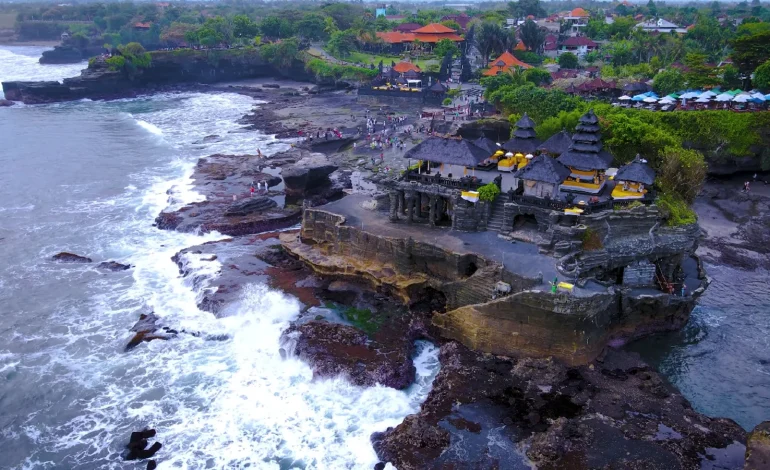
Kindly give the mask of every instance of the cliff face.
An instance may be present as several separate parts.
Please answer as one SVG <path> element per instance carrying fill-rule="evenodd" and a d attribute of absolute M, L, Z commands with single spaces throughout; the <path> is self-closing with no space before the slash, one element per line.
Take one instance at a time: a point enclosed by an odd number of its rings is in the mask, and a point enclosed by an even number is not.
<path fill-rule="evenodd" d="M 110 71 L 104 61 L 99 59 L 94 61 L 77 77 L 64 79 L 62 83 L 56 82 L 3 82 L 3 88 L 7 99 L 32 104 L 82 99 L 82 98 L 103 99 L 126 97 L 138 92 L 175 84 L 210 83 L 247 78 L 274 76 L 290 76 L 296 80 L 307 80 L 311 78 L 299 61 L 286 70 L 277 70 L 261 58 L 258 50 L 251 48 L 201 51 L 186 49 L 170 51 L 151 51 L 152 62 L 150 67 L 140 71 L 132 78 L 121 72 Z"/>
<path fill-rule="evenodd" d="M 698 297 L 706 287 L 703 283 L 687 297 L 676 297 L 651 288 L 634 288 L 617 285 L 607 288 L 597 284 L 569 293 L 552 294 L 540 275 L 535 277 L 521 275 L 515 261 L 506 263 L 506 268 L 478 254 L 458 252 L 409 238 L 393 238 L 365 232 L 354 222 L 347 226 L 345 216 L 319 209 L 305 209 L 301 234 L 282 237 L 283 246 L 321 275 L 365 282 L 374 290 L 390 294 L 407 304 L 438 297 L 446 307 L 446 312 L 433 315 L 433 323 L 444 337 L 457 340 L 474 350 L 508 356 L 555 356 L 573 365 L 592 361 L 610 341 L 631 339 L 653 332 L 679 328 L 686 323 Z M 499 281 L 511 286 L 509 296 L 496 292 Z M 644 231 L 640 238 L 650 236 Z M 628 236 L 625 243 L 633 243 Z"/>

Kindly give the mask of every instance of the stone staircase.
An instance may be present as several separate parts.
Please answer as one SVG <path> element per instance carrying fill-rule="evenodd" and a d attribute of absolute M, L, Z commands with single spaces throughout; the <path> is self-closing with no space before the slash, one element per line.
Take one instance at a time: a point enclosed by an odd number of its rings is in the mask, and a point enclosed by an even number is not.
<path fill-rule="evenodd" d="M 487 227 L 487 229 L 491 231 L 500 232 L 502 227 L 504 216 L 504 205 L 506 201 L 506 197 L 502 195 L 498 195 L 493 203 L 490 218 Z"/>

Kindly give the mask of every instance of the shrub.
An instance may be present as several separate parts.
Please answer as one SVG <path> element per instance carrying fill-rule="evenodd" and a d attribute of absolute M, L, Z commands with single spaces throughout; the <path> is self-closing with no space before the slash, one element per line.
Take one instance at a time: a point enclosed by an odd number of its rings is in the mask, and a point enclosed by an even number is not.
<path fill-rule="evenodd" d="M 692 204 L 700 191 L 706 175 L 707 167 L 703 156 L 700 152 L 676 147 L 666 147 L 659 154 L 660 161 L 657 184 L 663 192 L 677 195 L 687 204 Z"/>
<path fill-rule="evenodd" d="M 448 97 L 442 101 L 442 103 L 444 106 L 448 106 L 452 104 L 452 99 Z"/>
<path fill-rule="evenodd" d="M 692 224 L 697 222 L 697 217 L 695 213 L 680 196 L 674 193 L 660 193 L 656 200 L 656 204 L 659 208 L 663 217 L 665 218 L 668 226 L 678 226 Z"/>
<path fill-rule="evenodd" d="M 126 62 L 124 57 L 119 55 L 115 55 L 106 59 L 106 63 L 111 71 L 118 71 L 123 70 Z"/>
<path fill-rule="evenodd" d="M 490 202 L 494 201 L 497 196 L 499 195 L 500 191 L 499 187 L 494 183 L 489 183 L 483 186 L 478 189 L 479 195 L 479 199 L 482 201 L 486 201 Z"/>
<path fill-rule="evenodd" d="M 604 247 L 601 239 L 598 233 L 588 227 L 582 235 L 582 240 L 583 244 L 582 246 L 583 250 L 587 251 L 591 251 L 598 250 Z"/>

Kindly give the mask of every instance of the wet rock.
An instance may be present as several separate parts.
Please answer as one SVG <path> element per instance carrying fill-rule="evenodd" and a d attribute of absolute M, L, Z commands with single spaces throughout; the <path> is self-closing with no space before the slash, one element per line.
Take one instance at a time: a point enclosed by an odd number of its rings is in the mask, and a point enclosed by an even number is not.
<path fill-rule="evenodd" d="M 147 462 L 147 466 L 146 469 L 149 470 L 155 470 L 157 467 L 157 462 L 154 460 L 150 460 Z"/>
<path fill-rule="evenodd" d="M 158 442 L 154 443 L 147 449 L 148 439 L 154 437 L 157 432 L 153 429 L 145 429 L 141 431 L 132 432 L 127 447 L 128 451 L 124 455 L 124 460 L 140 460 L 150 458 L 162 448 L 162 444 Z M 150 462 L 148 462 L 148 469 L 150 466 Z"/>
<path fill-rule="evenodd" d="M 267 83 L 262 85 L 263 88 L 269 88 L 276 89 L 280 88 L 280 85 L 275 83 Z"/>
<path fill-rule="evenodd" d="M 167 340 L 176 336 L 178 332 L 169 329 L 165 327 L 161 327 L 157 324 L 160 319 L 152 312 L 148 314 L 141 314 L 139 319 L 135 325 L 130 330 L 135 332 L 134 336 L 130 339 L 124 350 L 128 352 L 143 342 L 147 342 L 158 339 Z"/>
<path fill-rule="evenodd" d="M 14 105 L 14 102 L 9 100 L 4 99 L 0 99 L 0 107 L 9 107 Z"/>
<path fill-rule="evenodd" d="M 100 268 L 109 270 L 114 272 L 128 270 L 133 266 L 127 264 L 123 264 L 115 261 L 108 261 L 106 262 L 102 262 L 97 266 Z"/>
<path fill-rule="evenodd" d="M 70 263 L 91 263 L 93 259 L 83 256 L 82 256 L 68 252 L 61 252 L 51 257 L 55 261 Z"/>
<path fill-rule="evenodd" d="M 371 386 L 379 384 L 402 390 L 409 386 L 415 380 L 415 369 L 410 356 L 410 350 L 401 348 L 394 349 L 385 344 L 381 344 L 369 340 L 366 333 L 352 326 L 313 320 L 304 324 L 291 326 L 283 335 L 283 342 L 296 341 L 295 352 L 303 360 L 312 365 L 315 375 L 323 377 L 333 377 L 339 375 L 346 375 L 352 383 L 362 386 Z"/>
<path fill-rule="evenodd" d="M 770 421 L 765 421 L 756 426 L 748 436 L 745 457 L 745 470 L 759 470 L 770 469 Z"/>
<path fill-rule="evenodd" d="M 250 197 L 234 202 L 229 206 L 224 214 L 226 216 L 244 216 L 265 211 L 273 208 L 277 206 L 276 202 L 268 197 L 260 196 L 262 197 Z"/>
<path fill-rule="evenodd" d="M 441 346 L 440 357 L 442 367 L 420 412 L 409 417 L 400 425 L 371 436 L 378 458 L 401 469 L 446 468 L 467 468 L 467 462 L 448 450 L 459 446 L 485 468 L 494 467 L 495 451 L 484 438 L 469 448 L 468 433 L 473 431 L 459 418 L 456 412 L 472 405 L 482 420 L 472 420 L 483 429 L 499 429 L 527 446 L 526 456 L 540 468 L 649 468 L 653 469 L 700 468 L 702 456 L 723 454 L 727 449 L 742 448 L 746 435 L 735 422 L 725 419 L 713 419 L 697 413 L 681 395 L 635 355 L 612 350 L 604 359 L 585 366 L 570 367 L 556 360 L 527 358 L 516 360 L 477 353 L 453 342 Z M 662 435 L 660 429 L 671 430 Z"/>

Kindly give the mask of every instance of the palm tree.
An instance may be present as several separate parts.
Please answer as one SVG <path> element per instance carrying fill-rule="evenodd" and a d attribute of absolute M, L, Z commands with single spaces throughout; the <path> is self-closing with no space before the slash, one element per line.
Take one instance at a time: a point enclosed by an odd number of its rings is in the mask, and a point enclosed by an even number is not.
<path fill-rule="evenodd" d="M 481 24 L 476 33 L 476 40 L 480 51 L 485 60 L 488 64 L 491 53 L 502 52 L 505 48 L 507 32 L 497 23 L 489 22 L 485 22 Z"/>

